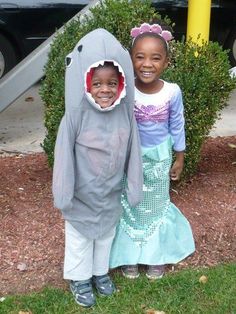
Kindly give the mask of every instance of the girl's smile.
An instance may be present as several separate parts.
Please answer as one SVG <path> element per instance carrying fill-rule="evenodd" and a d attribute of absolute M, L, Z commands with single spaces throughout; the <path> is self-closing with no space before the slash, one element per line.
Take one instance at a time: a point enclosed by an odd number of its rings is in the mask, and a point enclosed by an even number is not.
<path fill-rule="evenodd" d="M 149 77 L 155 73 L 153 72 L 148 71 L 150 72 L 147 71 L 141 71 L 142 75 L 145 77 Z"/>

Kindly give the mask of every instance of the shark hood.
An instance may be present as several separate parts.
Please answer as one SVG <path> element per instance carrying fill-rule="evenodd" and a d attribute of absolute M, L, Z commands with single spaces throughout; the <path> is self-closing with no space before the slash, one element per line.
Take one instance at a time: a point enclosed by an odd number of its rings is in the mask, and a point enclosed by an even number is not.
<path fill-rule="evenodd" d="M 88 88 L 89 77 L 91 77 L 91 69 L 103 64 L 105 62 L 111 62 L 118 67 L 120 74 L 120 85 L 119 96 L 113 105 L 105 110 L 106 111 L 111 110 L 125 98 L 125 102 L 129 103 L 133 103 L 133 93 L 134 87 L 133 68 L 129 53 L 114 36 L 104 29 L 96 29 L 85 36 L 79 41 L 71 53 L 66 58 L 66 70 L 65 83 L 66 87 L 65 92 L 65 110 L 70 110 L 79 109 L 79 106 L 84 96 L 86 96 L 90 103 L 99 110 L 104 111 L 95 103 L 90 94 Z M 130 113 L 133 111 L 133 107 L 129 106 Z"/>

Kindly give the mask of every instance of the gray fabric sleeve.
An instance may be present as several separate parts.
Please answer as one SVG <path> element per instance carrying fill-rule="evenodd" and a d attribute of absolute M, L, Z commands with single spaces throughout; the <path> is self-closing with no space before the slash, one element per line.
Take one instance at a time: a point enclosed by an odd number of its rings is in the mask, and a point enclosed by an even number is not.
<path fill-rule="evenodd" d="M 126 166 L 126 175 L 127 183 L 126 188 L 127 198 L 129 203 L 131 207 L 135 207 L 142 201 L 143 197 L 143 178 L 142 165 L 141 146 L 135 118 L 133 113 L 132 119 L 130 140 L 129 147 L 129 151 L 128 158 Z"/>
<path fill-rule="evenodd" d="M 75 145 L 76 133 L 74 126 L 73 128 L 72 114 L 66 113 L 62 119 L 59 128 L 55 148 L 54 158 L 53 179 L 53 183 L 52 187 L 54 200 L 54 206 L 62 210 L 72 209 L 72 200 L 74 196 L 75 174 L 74 146 Z"/>

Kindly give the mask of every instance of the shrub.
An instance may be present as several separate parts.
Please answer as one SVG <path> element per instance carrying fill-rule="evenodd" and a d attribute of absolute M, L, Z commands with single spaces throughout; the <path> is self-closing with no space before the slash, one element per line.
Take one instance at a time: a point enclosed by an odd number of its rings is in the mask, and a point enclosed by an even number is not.
<path fill-rule="evenodd" d="M 220 111 L 225 105 L 230 92 L 235 85 L 235 81 L 231 79 L 228 73 L 229 65 L 226 52 L 216 43 L 212 43 L 199 47 L 190 42 L 188 44 L 177 42 L 172 43 L 173 53 L 173 61 L 170 67 L 165 74 L 165 78 L 179 84 L 183 92 L 185 108 L 187 143 L 187 149 L 185 173 L 191 175 L 196 169 L 197 163 L 199 159 L 201 146 L 208 133 L 218 116 Z M 130 43 L 130 29 L 135 26 L 148 21 L 157 21 L 168 26 L 172 25 L 168 18 L 163 19 L 154 9 L 151 5 L 150 1 L 134 0 L 106 0 L 90 10 L 92 14 L 86 16 L 81 20 L 74 20 L 66 26 L 63 33 L 57 35 L 52 45 L 45 71 L 46 76 L 40 91 L 42 98 L 45 103 L 45 126 L 48 131 L 43 143 L 43 147 L 48 157 L 49 165 L 53 166 L 53 154 L 57 131 L 61 119 L 64 113 L 64 76 L 65 68 L 64 63 L 65 57 L 74 47 L 80 38 L 89 32 L 99 27 L 105 28 L 115 36 L 125 46 L 129 49 Z"/>
<path fill-rule="evenodd" d="M 181 87 L 182 91 L 185 111 L 186 129 L 186 142 L 187 146 L 185 164 L 185 176 L 189 176 L 195 172 L 200 158 L 201 147 L 217 119 L 219 118 L 221 110 L 227 105 L 227 101 L 232 90 L 236 85 L 236 79 L 232 79 L 229 74 L 230 65 L 228 59 L 227 51 L 223 51 L 221 46 L 217 43 L 210 42 L 199 46 L 190 40 L 186 43 L 180 42 L 174 42 L 172 45 L 172 62 L 169 68 L 164 74 L 164 78 L 170 81 L 175 82 Z"/>

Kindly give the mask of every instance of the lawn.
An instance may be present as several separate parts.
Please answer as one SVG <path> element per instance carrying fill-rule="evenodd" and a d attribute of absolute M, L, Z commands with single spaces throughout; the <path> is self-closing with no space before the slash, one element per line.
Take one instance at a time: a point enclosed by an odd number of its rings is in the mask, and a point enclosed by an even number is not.
<path fill-rule="evenodd" d="M 108 314 L 155 314 L 159 312 L 168 314 L 172 313 L 177 314 L 191 313 L 202 314 L 236 314 L 236 263 L 231 263 L 209 268 L 204 268 L 183 270 L 176 272 L 170 272 L 160 280 L 156 281 L 149 281 L 143 273 L 137 280 L 131 280 L 121 277 L 119 273 L 114 273 L 113 278 L 118 290 L 113 296 L 108 298 L 100 297 L 97 298 L 97 304 L 94 308 L 88 309 L 82 308 L 74 302 L 72 295 L 69 291 L 65 291 L 48 287 L 39 292 L 27 295 L 7 296 L 0 304 L 0 313 L 13 314 L 24 313 L 41 314 L 45 313 L 52 314 L 81 313 Z M 203 275 L 206 282 L 199 280 Z"/>

